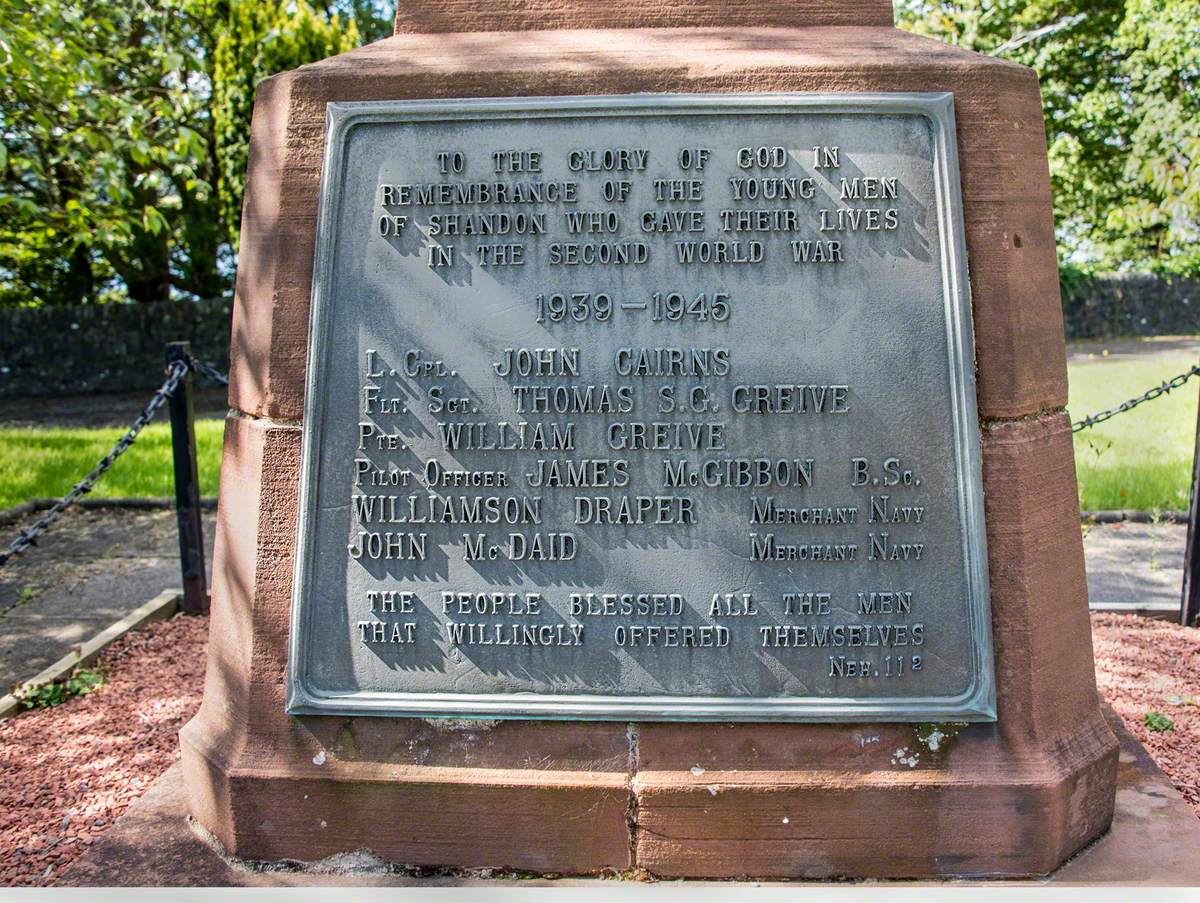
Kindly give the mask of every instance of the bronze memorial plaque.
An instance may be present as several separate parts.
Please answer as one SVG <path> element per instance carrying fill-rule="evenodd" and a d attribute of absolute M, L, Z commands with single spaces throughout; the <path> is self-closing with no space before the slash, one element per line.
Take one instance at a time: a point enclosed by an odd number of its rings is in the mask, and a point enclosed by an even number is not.
<path fill-rule="evenodd" d="M 314 277 L 288 695 L 289 713 L 587 719 L 865 721 L 994 720 L 995 701 L 972 334 L 951 95 L 901 94 L 655 95 L 330 104 Z"/>

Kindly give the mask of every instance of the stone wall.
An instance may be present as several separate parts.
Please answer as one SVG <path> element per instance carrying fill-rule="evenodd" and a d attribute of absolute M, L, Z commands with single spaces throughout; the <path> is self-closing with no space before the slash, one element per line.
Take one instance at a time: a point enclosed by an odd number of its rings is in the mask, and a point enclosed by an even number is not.
<path fill-rule="evenodd" d="M 0 398 L 58 394 L 103 393 L 157 388 L 164 377 L 164 345 L 175 340 L 191 341 L 193 353 L 224 371 L 228 370 L 232 300 L 216 299 L 199 302 L 171 302 L 156 304 L 122 304 L 35 308 L 0 309 Z"/>
<path fill-rule="evenodd" d="M 1063 279 L 1063 303 L 1066 339 L 1107 339 L 1115 337 L 1200 334 L 1200 279 L 1168 278 L 1146 275 L 1108 276 Z"/>
<path fill-rule="evenodd" d="M 67 393 L 114 392 L 156 388 L 163 376 L 163 345 L 172 340 L 191 340 L 194 353 L 224 370 L 228 368 L 232 300 L 218 299 L 197 302 L 176 302 L 148 305 L 123 304 L 74 307 L 0 310 L 0 398 Z M 1063 286 L 1064 319 L 1067 339 L 1105 339 L 1127 336 L 1200 334 L 1200 279 L 1166 278 L 1142 275 L 1114 276 L 1067 278 Z"/>

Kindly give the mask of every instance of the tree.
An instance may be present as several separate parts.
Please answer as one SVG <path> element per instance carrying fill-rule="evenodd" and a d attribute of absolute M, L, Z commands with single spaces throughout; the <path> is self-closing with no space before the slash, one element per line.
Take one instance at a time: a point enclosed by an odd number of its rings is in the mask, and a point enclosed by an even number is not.
<path fill-rule="evenodd" d="M 108 300 L 158 301 L 176 297 L 218 297 L 231 287 L 250 110 L 255 85 L 268 75 L 348 49 L 357 43 L 357 29 L 298 0 L 0 0 L 0 305 L 93 303 Z M 355 16 L 378 12 L 372 0 L 343 0 Z"/>
<path fill-rule="evenodd" d="M 215 48 L 215 60 L 213 110 L 218 160 L 223 176 L 220 187 L 221 214 L 232 243 L 236 248 L 245 184 L 249 133 L 255 88 L 261 80 L 275 73 L 348 50 L 358 45 L 358 32 L 354 20 L 344 24 L 336 14 L 328 17 L 318 13 L 303 0 L 291 4 L 264 2 L 260 0 L 232 0 L 227 21 Z"/>
<path fill-rule="evenodd" d="M 1152 3 L 1147 0 L 1130 0 L 1115 44 L 1125 53 L 1121 67 L 1126 95 L 1137 111 L 1128 138 L 1122 176 L 1136 189 L 1109 213 L 1106 227 L 1127 242 L 1129 255 L 1145 256 L 1161 269 L 1189 273 L 1200 273 L 1200 0 L 1169 0 Z"/>
<path fill-rule="evenodd" d="M 202 128 L 204 92 L 196 87 L 205 81 L 203 48 L 197 39 L 196 16 L 205 4 L 100 4 L 83 0 L 0 0 L 0 136 L 5 150 L 0 155 L 0 301 L 68 303 L 100 300 L 119 286 L 132 300 L 165 300 L 173 287 L 195 294 L 218 294 L 223 284 L 215 264 L 222 235 L 215 222 L 214 169 Z"/>
<path fill-rule="evenodd" d="M 985 53 L 997 54 L 1038 70 L 1046 112 L 1048 147 L 1061 253 L 1065 259 L 1107 269 L 1173 269 L 1200 272 L 1200 262 L 1194 253 L 1198 184 L 1196 162 L 1197 108 L 1196 73 L 1200 58 L 1200 0 L 1168 0 L 1154 5 L 1147 0 L 998 0 L 900 0 L 897 17 L 902 27 Z"/>
<path fill-rule="evenodd" d="M 362 43 L 366 44 L 392 35 L 396 4 L 390 0 L 327 0 L 321 8 L 328 20 L 337 15 L 341 20 L 354 23 Z"/>

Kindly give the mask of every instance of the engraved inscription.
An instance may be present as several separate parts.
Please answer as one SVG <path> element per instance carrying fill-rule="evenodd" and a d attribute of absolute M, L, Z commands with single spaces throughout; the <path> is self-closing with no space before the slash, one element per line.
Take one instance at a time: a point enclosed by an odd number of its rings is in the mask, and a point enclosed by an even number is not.
<path fill-rule="evenodd" d="M 289 689 L 290 711 L 532 717 L 921 720 L 994 718 L 972 349 L 948 95 L 743 96 L 332 104 L 318 248 Z"/>

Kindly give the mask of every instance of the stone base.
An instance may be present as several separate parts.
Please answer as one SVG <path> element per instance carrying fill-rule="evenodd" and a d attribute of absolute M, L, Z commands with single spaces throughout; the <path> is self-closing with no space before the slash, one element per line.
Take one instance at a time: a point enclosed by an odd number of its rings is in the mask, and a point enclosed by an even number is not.
<path fill-rule="evenodd" d="M 492 868 L 583 874 L 640 869 L 669 878 L 892 878 L 1045 875 L 1105 830 L 1112 815 L 1117 746 L 1099 707 L 1094 684 L 1068 419 L 1056 414 L 988 427 L 983 440 L 1000 719 L 970 726 L 935 750 L 921 744 L 913 725 L 715 724 L 520 721 L 451 723 L 400 718 L 285 717 L 282 698 L 290 556 L 298 430 L 239 417 L 228 421 L 208 676 L 204 704 L 180 735 L 193 815 L 239 858 L 316 860 L 366 847 L 387 860 L 423 867 Z"/>
<path fill-rule="evenodd" d="M 181 736 L 192 814 L 234 855 L 248 859 L 319 859 L 365 847 L 386 860 L 427 867 L 503 868 L 576 874 L 642 869 L 659 876 L 758 878 L 1044 875 L 1105 830 L 1112 815 L 1117 746 L 1100 711 L 1094 678 L 1070 425 L 1043 113 L 1035 72 L 889 28 L 880 3 L 798 4 L 788 12 L 842 6 L 858 25 L 781 27 L 770 5 L 696 0 L 682 5 L 720 17 L 721 27 L 648 28 L 610 28 L 617 12 L 665 5 L 557 1 L 573 31 L 462 32 L 453 16 L 479 4 L 404 1 L 404 9 L 434 9 L 449 34 L 402 34 L 264 81 L 257 90 L 239 257 L 230 399 L 222 468 L 205 704 Z M 971 726 L 935 750 L 921 744 L 912 725 L 698 724 L 508 721 L 447 730 L 445 724 L 398 718 L 288 717 L 284 713 L 310 299 L 327 102 L 455 97 L 812 91 L 954 93 L 975 335 L 998 722 Z M 495 3 L 495 27 L 539 3 Z"/>
<path fill-rule="evenodd" d="M 251 860 L 320 859 L 366 848 L 386 860 L 417 867 L 514 870 L 579 875 L 640 870 L 661 878 L 849 878 L 1022 877 L 1047 874 L 1106 829 L 1112 817 L 1112 786 L 1118 748 L 1100 716 L 1058 750 L 1013 752 L 994 725 L 972 725 L 931 752 L 909 725 L 613 725 L 628 732 L 628 760 L 598 763 L 588 770 L 488 767 L 489 749 L 506 750 L 530 725 L 513 721 L 447 730 L 412 720 L 324 719 L 312 763 L 285 754 L 231 762 L 215 760 L 193 723 L 183 734 L 183 769 L 192 792 L 192 812 L 234 856 Z M 449 746 L 475 750 L 476 767 L 433 767 L 383 763 L 372 743 L 372 729 L 393 742 L 396 727 L 433 757 Z M 595 725 L 580 725 L 581 739 L 589 739 Z M 552 738 L 560 726 L 547 726 L 541 735 Z M 294 740 L 278 745 L 286 751 L 301 745 Z"/>
<path fill-rule="evenodd" d="M 384 886 L 479 885 L 488 886 L 544 884 L 583 886 L 596 883 L 594 879 L 484 879 L 477 875 L 447 871 L 428 875 L 393 868 L 363 855 L 341 862 L 271 871 L 227 859 L 190 827 L 181 766 L 172 767 L 58 882 L 68 886 Z M 1048 877 L 1027 883 L 1066 885 L 1190 886 L 1200 884 L 1200 862 L 1179 852 L 1200 846 L 1200 821 L 1139 744 L 1110 712 L 1109 719 L 1121 742 L 1116 811 L 1111 830 Z M 1000 832 L 1008 822 L 1004 811 L 996 809 L 976 826 L 983 832 Z M 526 838 L 530 845 L 546 842 L 547 838 Z M 1024 843 L 1021 837 L 1010 837 L 1008 843 Z"/>

